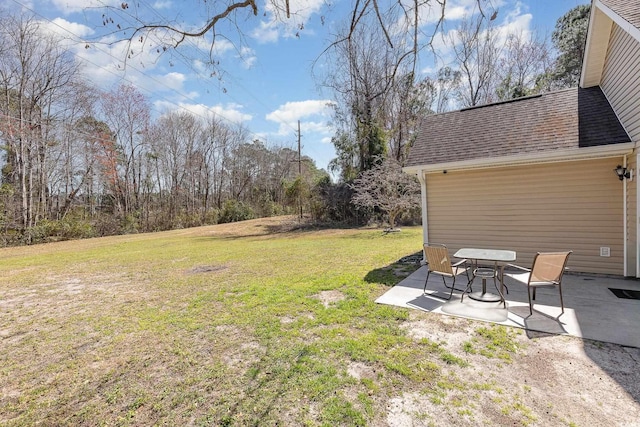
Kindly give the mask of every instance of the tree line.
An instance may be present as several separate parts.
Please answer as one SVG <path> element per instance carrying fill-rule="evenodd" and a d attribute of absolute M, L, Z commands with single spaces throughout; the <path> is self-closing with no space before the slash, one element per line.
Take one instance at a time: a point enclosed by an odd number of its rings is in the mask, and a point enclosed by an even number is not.
<path fill-rule="evenodd" d="M 0 243 L 6 245 L 134 232 L 152 231 L 249 219 L 254 217 L 303 212 L 317 221 L 335 221 L 359 224 L 389 213 L 392 227 L 400 219 L 417 220 L 418 187 L 399 172 L 424 115 L 577 85 L 589 6 L 578 6 L 559 20 L 552 36 L 553 50 L 546 40 L 515 33 L 504 36 L 494 27 L 495 16 L 480 14 L 468 17 L 445 34 L 455 58 L 433 76 L 422 77 L 417 65 L 418 43 L 408 44 L 411 49 L 393 49 L 407 33 L 384 31 L 389 25 L 373 25 L 381 18 L 371 10 L 358 18 L 360 26 L 346 25 L 326 54 L 328 72 L 318 78 L 332 91 L 336 132 L 332 140 L 337 155 L 328 167 L 340 180 L 335 183 L 307 157 L 285 146 L 267 146 L 252 138 L 248 129 L 215 116 L 202 117 L 185 111 L 167 111 L 154 118 L 148 100 L 134 86 L 123 84 L 103 92 L 84 78 L 80 65 L 54 34 L 43 31 L 41 23 L 28 15 L 0 14 L 0 137 L 3 155 L 0 191 Z"/>
<path fill-rule="evenodd" d="M 55 36 L 42 30 L 42 23 L 28 16 L 4 14 L 0 19 L 0 138 L 3 156 L 0 192 L 0 243 L 7 245 L 134 232 L 152 231 L 241 220 L 261 216 L 298 212 L 302 203 L 305 212 L 313 212 L 319 218 L 327 213 L 321 206 L 322 194 L 312 200 L 311 189 L 331 183 L 327 173 L 317 168 L 312 160 L 285 146 L 268 146 L 252 138 L 248 130 L 214 115 L 203 117 L 184 111 L 168 111 L 153 119 L 148 99 L 133 86 L 121 84 L 108 91 L 101 91 L 87 81 L 74 57 Z"/>

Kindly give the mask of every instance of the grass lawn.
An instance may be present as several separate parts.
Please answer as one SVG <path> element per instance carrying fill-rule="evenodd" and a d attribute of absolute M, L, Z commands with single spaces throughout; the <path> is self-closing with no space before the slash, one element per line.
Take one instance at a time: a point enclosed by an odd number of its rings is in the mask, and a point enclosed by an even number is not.
<path fill-rule="evenodd" d="M 415 391 L 436 404 L 454 389 L 492 389 L 491 383 L 471 385 L 443 373 L 447 366 L 467 363 L 446 351 L 442 343 L 409 338 L 402 324 L 409 318 L 409 310 L 374 304 L 375 299 L 416 267 L 394 262 L 421 249 L 421 229 L 417 227 L 389 234 L 373 229 L 283 230 L 280 218 L 168 232 L 111 237 L 0 250 L 0 425 L 221 425 L 226 426 L 269 425 L 348 426 L 385 424 L 390 398 Z M 510 340 L 504 328 L 481 328 L 475 340 L 465 344 L 470 352 L 490 352 L 486 357 L 509 358 Z M 462 400 L 459 405 L 461 417 L 472 411 Z"/>

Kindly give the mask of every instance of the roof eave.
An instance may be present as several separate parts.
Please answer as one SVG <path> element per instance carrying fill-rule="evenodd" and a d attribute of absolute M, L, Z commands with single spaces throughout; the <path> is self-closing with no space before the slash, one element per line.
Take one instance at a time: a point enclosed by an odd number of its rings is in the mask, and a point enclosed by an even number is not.
<path fill-rule="evenodd" d="M 594 0 L 592 4 L 597 7 L 609 17 L 613 21 L 620 27 L 634 38 L 640 43 L 640 29 L 635 27 L 634 25 L 627 21 L 614 11 L 607 6 L 600 0 Z"/>
<path fill-rule="evenodd" d="M 407 173 L 414 174 L 433 172 L 445 170 L 451 171 L 456 170 L 465 170 L 524 165 L 585 160 L 600 158 L 616 157 L 632 153 L 635 145 L 632 141 L 627 143 L 622 143 L 564 150 L 557 150 L 533 154 L 524 154 L 492 158 L 486 158 L 427 165 L 419 165 L 404 167 L 403 171 Z"/>
<path fill-rule="evenodd" d="M 606 5 L 600 0 L 592 0 L 591 11 L 589 18 L 585 52 L 580 79 L 580 87 L 587 87 L 599 85 L 603 66 L 604 66 L 604 55 L 606 55 L 606 50 L 599 52 L 591 52 L 594 47 L 594 40 L 598 40 L 601 37 L 606 37 L 606 44 L 608 45 L 612 23 L 616 24 L 635 39 L 640 42 L 640 29 L 631 24 Z M 602 18 L 597 18 L 598 14 L 596 10 L 601 12 L 601 16 L 607 17 L 607 22 L 601 22 Z M 594 72 L 590 67 L 596 67 L 598 77 L 594 77 Z"/>

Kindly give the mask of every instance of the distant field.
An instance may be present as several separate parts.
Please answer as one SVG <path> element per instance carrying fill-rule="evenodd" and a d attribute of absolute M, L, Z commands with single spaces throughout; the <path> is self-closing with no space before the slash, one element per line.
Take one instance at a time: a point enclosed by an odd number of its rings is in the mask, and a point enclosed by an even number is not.
<path fill-rule="evenodd" d="M 370 229 L 295 230 L 295 219 L 278 218 L 160 233 L 111 237 L 0 250 L 0 388 L 0 424 L 27 425 L 42 422 L 49 425 L 149 425 L 153 424 L 236 425 L 363 425 L 384 416 L 380 406 L 393 390 L 434 378 L 437 372 L 431 345 L 411 344 L 398 325 L 408 315 L 405 310 L 376 305 L 373 300 L 403 275 L 384 268 L 421 248 L 421 232 L 418 227 L 390 234 Z M 367 364 L 372 374 L 359 379 L 346 373 L 351 363 Z M 414 269 L 405 265 L 406 274 Z"/>

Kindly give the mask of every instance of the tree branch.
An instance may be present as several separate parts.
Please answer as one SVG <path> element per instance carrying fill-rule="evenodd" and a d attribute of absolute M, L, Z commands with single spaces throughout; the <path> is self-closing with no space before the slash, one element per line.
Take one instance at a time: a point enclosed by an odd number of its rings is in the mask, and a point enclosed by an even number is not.
<path fill-rule="evenodd" d="M 187 38 L 194 38 L 201 37 L 209 31 L 214 28 L 218 21 L 227 17 L 232 12 L 237 9 L 245 8 L 251 6 L 254 16 L 257 16 L 258 10 L 255 0 L 246 0 L 244 1 L 231 4 L 222 12 L 212 17 L 202 29 L 196 32 L 189 32 L 177 29 L 169 25 L 144 25 L 136 29 L 132 37 L 133 38 L 136 34 L 147 30 L 151 31 L 161 29 L 167 30 L 181 35 L 181 38 L 175 44 L 176 47 L 182 43 Z"/>

